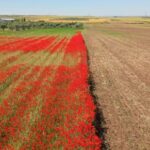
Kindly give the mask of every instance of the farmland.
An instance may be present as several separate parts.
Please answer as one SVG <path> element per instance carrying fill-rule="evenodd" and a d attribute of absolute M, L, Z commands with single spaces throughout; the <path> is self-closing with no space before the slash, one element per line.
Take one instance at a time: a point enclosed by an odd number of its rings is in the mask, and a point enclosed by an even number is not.
<path fill-rule="evenodd" d="M 150 18 L 112 18 L 82 17 L 30 16 L 26 17 L 26 22 L 20 22 L 24 16 L 13 16 L 18 21 L 12 22 L 11 26 L 16 25 L 14 29 L 10 28 L 10 23 L 6 23 L 7 29 L 0 28 L 0 150 L 31 150 L 44 150 L 50 149 L 59 150 L 120 150 L 149 150 L 150 144 L 150 116 L 149 118 L 150 110 L 150 74 L 149 76 L 150 68 Z M 24 28 L 24 24 L 30 23 L 30 29 Z M 77 26 L 83 23 L 84 23 L 84 29 Z M 18 30 L 18 24 L 21 24 Z"/>
<path fill-rule="evenodd" d="M 15 149 L 13 150 L 39 149 L 99 149 L 101 145 L 101 141 L 96 134 L 96 131 L 92 123 L 95 117 L 95 106 L 89 90 L 88 77 L 87 52 L 85 43 L 81 33 L 75 29 L 45 29 L 41 30 L 37 30 L 19 31 L 15 32 L 7 31 L 0 31 L 0 149 Z"/>
<path fill-rule="evenodd" d="M 97 100 L 99 104 L 99 109 L 102 109 L 105 123 L 103 125 L 106 129 L 105 136 L 106 140 L 109 145 L 110 149 L 115 150 L 148 150 L 150 147 L 150 80 L 150 24 L 146 23 L 137 23 L 138 19 L 135 21 L 131 19 L 122 19 L 122 21 L 116 22 L 112 22 L 108 24 L 101 24 L 87 25 L 86 30 L 84 34 L 85 40 L 87 44 L 89 55 L 90 67 L 90 71 L 92 72 L 95 83 L 95 94 L 98 98 Z"/>

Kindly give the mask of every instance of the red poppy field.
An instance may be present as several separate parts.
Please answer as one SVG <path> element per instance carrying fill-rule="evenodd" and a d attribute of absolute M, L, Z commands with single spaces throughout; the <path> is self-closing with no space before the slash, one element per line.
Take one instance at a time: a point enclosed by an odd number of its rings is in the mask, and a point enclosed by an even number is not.
<path fill-rule="evenodd" d="M 100 139 L 96 136 L 96 130 L 92 124 L 95 116 L 95 106 L 89 90 L 88 79 L 87 50 L 81 33 L 77 33 L 72 36 L 43 36 L 21 37 L 13 37 L 1 36 L 0 39 L 0 149 L 23 150 L 29 149 L 42 150 L 46 149 L 71 150 L 77 149 L 80 150 L 96 150 L 100 149 L 101 143 Z"/>

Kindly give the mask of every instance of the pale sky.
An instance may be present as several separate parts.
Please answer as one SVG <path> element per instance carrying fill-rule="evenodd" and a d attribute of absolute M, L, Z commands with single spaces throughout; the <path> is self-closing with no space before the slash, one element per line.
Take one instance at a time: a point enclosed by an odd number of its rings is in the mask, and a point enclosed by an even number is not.
<path fill-rule="evenodd" d="M 150 15 L 150 0 L 0 0 L 0 14 L 8 14 L 15 15 L 13 14 L 28 15 L 61 15 L 80 16 L 85 16 L 89 15 L 96 16 L 139 16 Z"/>

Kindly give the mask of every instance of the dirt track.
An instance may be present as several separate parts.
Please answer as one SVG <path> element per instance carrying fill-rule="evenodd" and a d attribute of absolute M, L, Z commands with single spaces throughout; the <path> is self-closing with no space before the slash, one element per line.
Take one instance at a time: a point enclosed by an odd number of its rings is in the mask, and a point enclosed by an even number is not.
<path fill-rule="evenodd" d="M 96 85 L 96 89 L 95 93 L 98 97 L 98 102 L 100 103 L 104 116 L 106 123 L 107 130 L 106 139 L 110 145 L 110 149 L 115 150 L 150 150 L 150 35 L 150 28 L 138 27 L 124 25 L 106 25 L 88 25 L 85 34 L 85 38 L 87 46 L 89 51 L 90 63 L 90 68 L 93 74 Z M 113 33 L 116 32 L 122 33 L 119 36 Z"/>

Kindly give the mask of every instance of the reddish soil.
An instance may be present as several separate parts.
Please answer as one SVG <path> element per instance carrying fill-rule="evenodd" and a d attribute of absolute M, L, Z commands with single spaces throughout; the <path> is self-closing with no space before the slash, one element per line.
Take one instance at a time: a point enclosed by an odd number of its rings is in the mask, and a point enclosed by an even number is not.
<path fill-rule="evenodd" d="M 109 143 L 110 149 L 115 150 L 150 150 L 150 35 L 150 27 L 144 27 L 144 25 L 138 26 L 132 25 L 112 24 L 114 25 L 109 24 L 107 25 L 88 25 L 85 34 L 84 34 L 87 46 L 89 51 L 90 67 L 92 73 L 96 84 L 96 88 L 95 93 L 98 97 L 98 102 L 100 104 L 106 123 L 105 127 L 108 128 L 105 136 L 108 143 Z M 114 32 L 118 32 L 121 34 L 119 36 Z"/>

